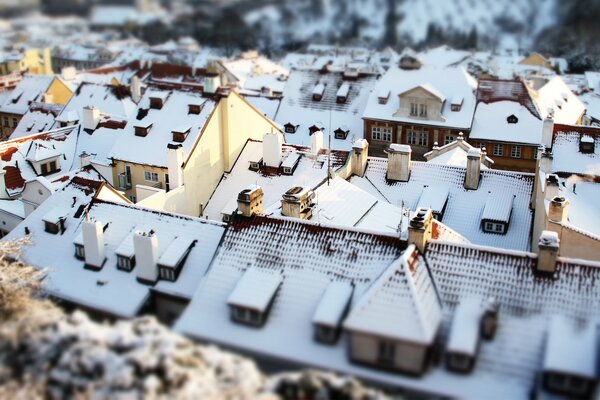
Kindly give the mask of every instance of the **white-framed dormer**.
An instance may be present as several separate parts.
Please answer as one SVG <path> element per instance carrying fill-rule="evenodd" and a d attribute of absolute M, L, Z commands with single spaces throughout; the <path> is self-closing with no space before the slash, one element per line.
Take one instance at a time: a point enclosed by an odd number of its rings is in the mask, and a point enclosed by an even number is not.
<path fill-rule="evenodd" d="M 400 107 L 394 115 L 395 116 L 420 120 L 441 121 L 445 121 L 442 113 L 443 107 L 446 100 L 445 96 L 430 84 L 425 83 L 398 94 Z"/>
<path fill-rule="evenodd" d="M 30 162 L 38 176 L 45 176 L 53 174 L 61 170 L 60 159 L 63 155 L 53 144 L 34 142 L 30 148 L 27 155 L 27 160 Z"/>

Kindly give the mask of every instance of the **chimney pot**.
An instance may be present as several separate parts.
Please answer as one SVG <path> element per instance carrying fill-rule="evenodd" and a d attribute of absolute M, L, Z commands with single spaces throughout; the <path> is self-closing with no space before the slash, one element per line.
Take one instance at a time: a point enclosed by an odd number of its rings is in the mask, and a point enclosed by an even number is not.
<path fill-rule="evenodd" d="M 142 282 L 153 284 L 158 280 L 158 268 L 157 264 L 158 256 L 158 239 L 152 230 L 147 233 L 139 231 L 134 234 L 134 250 L 137 268 L 137 279 Z"/>
<path fill-rule="evenodd" d="M 282 197 L 281 204 L 282 202 L 282 215 L 295 218 L 306 219 L 310 219 L 312 216 L 313 200 L 315 196 L 313 191 L 310 187 L 296 186 L 288 190 Z"/>
<path fill-rule="evenodd" d="M 183 170 L 182 166 L 184 162 L 184 155 L 181 143 L 179 144 L 170 143 L 167 145 L 168 149 L 167 160 L 169 183 L 169 190 L 175 189 L 183 185 Z"/>
<path fill-rule="evenodd" d="M 237 198 L 238 210 L 242 216 L 246 217 L 250 217 L 256 214 L 263 214 L 263 198 L 264 194 L 262 188 L 256 185 L 251 185 L 239 193 Z"/>
<path fill-rule="evenodd" d="M 538 246 L 538 257 L 537 270 L 541 272 L 552 273 L 556 272 L 556 265 L 559 253 L 560 243 L 559 237 L 557 233 L 552 231 L 543 231 L 539 239 Z"/>
<path fill-rule="evenodd" d="M 100 110 L 93 106 L 83 107 L 82 114 L 83 112 L 82 125 L 83 129 L 90 130 L 95 130 L 100 120 Z"/>
<path fill-rule="evenodd" d="M 470 190 L 474 190 L 478 189 L 481 173 L 481 163 L 483 156 L 483 154 L 481 150 L 477 148 L 471 148 L 467 153 L 467 165 L 464 185 L 466 189 Z"/>
<path fill-rule="evenodd" d="M 550 221 L 559 223 L 563 223 L 567 222 L 568 216 L 568 212 L 570 204 L 569 200 L 563 197 L 555 196 L 550 202 L 549 209 L 549 213 L 548 217 Z"/>
<path fill-rule="evenodd" d="M 267 133 L 263 137 L 263 162 L 265 166 L 270 167 L 279 168 L 281 163 L 282 153 L 282 142 L 281 137 L 278 133 L 272 134 Z"/>
<path fill-rule="evenodd" d="M 542 143 L 548 151 L 552 148 L 553 137 L 554 123 L 551 113 L 543 121 Z"/>

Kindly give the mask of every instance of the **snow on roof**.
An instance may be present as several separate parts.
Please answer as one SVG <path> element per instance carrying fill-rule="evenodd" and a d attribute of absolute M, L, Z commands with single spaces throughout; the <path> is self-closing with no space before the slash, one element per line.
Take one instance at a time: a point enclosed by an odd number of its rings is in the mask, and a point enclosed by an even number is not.
<path fill-rule="evenodd" d="M 159 265 L 171 268 L 175 268 L 183 259 L 186 255 L 197 239 L 193 237 L 185 235 L 176 236 L 171 243 L 166 249 L 160 256 L 158 260 Z"/>
<path fill-rule="evenodd" d="M 559 178 L 559 189 L 558 196 L 568 199 L 569 203 L 568 214 L 568 218 L 564 225 L 585 233 L 587 236 L 594 235 L 600 239 L 600 204 L 597 199 L 600 198 L 600 183 L 589 181 L 576 175 L 572 175 L 566 178 Z M 545 200 L 546 207 L 549 207 L 549 200 Z"/>
<path fill-rule="evenodd" d="M 290 74 L 283 91 L 283 98 L 275 117 L 275 121 L 281 125 L 288 123 L 299 126 L 295 133 L 285 133 L 286 143 L 310 146 L 311 142 L 309 127 L 315 124 L 325 128 L 324 133 L 325 143 L 329 143 L 327 138 L 331 133 L 331 148 L 338 150 L 350 150 L 354 140 L 363 137 L 363 124 L 362 115 L 368 100 L 369 95 L 376 82 L 375 77 L 368 75 L 351 82 L 345 103 L 337 103 L 337 93 L 340 87 L 345 83 L 342 73 L 329 73 L 322 75 L 317 71 L 303 70 L 293 70 Z M 318 102 L 311 100 L 316 81 L 326 83 L 322 99 Z M 345 126 L 349 133 L 346 139 L 336 139 L 333 132 L 337 129 Z"/>
<path fill-rule="evenodd" d="M 481 220 L 498 221 L 508 223 L 511 216 L 515 197 L 511 192 L 496 190 L 494 191 L 490 191 L 484 207 Z"/>
<path fill-rule="evenodd" d="M 589 128 L 573 126 L 565 126 L 559 127 L 555 126 L 555 134 L 552 147 L 553 159 L 551 172 L 564 173 L 569 173 L 587 175 L 600 176 L 600 129 Z M 582 153 L 579 149 L 579 144 L 580 138 L 587 128 L 593 135 L 595 142 L 593 153 Z"/>
<path fill-rule="evenodd" d="M 10 139 L 14 139 L 49 130 L 54 123 L 55 117 L 62 110 L 63 106 L 54 104 L 34 103 L 30 108 L 23 116 L 15 129 L 11 134 Z"/>
<path fill-rule="evenodd" d="M 227 300 L 227 304 L 231 306 L 235 306 L 247 308 L 261 312 L 265 312 L 267 308 L 273 299 L 282 281 L 282 275 L 276 271 L 263 270 L 256 268 L 252 268 L 245 271 Z"/>
<path fill-rule="evenodd" d="M 454 49 L 446 45 L 442 45 L 419 53 L 418 56 L 419 60 L 425 65 L 440 67 L 448 67 L 457 65 L 471 55 L 471 52 L 463 50 Z"/>
<path fill-rule="evenodd" d="M 549 109 L 553 110 L 552 113 L 554 122 L 560 124 L 577 124 L 585 111 L 585 106 L 581 101 L 570 89 L 560 76 L 556 76 L 549 81 L 537 91 L 538 97 L 535 99 L 544 119 L 549 113 Z"/>
<path fill-rule="evenodd" d="M 410 118 L 406 116 L 398 115 L 397 112 L 400 108 L 400 100 L 399 95 L 418 86 L 422 86 L 442 99 L 451 98 L 461 95 L 465 100 L 460 111 L 451 112 L 451 102 L 444 102 L 442 110 L 443 121 L 430 121 L 431 125 L 461 129 L 470 129 L 475 107 L 475 98 L 474 91 L 477 85 L 476 81 L 461 67 L 440 68 L 432 67 L 424 67 L 414 70 L 403 70 L 397 67 L 391 67 L 375 85 L 374 93 L 370 96 L 363 114 L 363 118 L 401 122 L 413 122 L 426 125 L 428 120 Z M 377 93 L 389 87 L 392 93 L 386 104 L 379 104 Z"/>
<path fill-rule="evenodd" d="M 428 82 L 425 83 L 421 84 L 420 84 L 403 92 L 399 93 L 400 96 L 416 88 L 420 88 L 430 93 L 436 97 L 441 101 L 444 102 L 446 99 L 442 93 L 432 84 Z M 461 95 L 455 95 L 452 97 L 457 96 L 463 96 Z"/>
<path fill-rule="evenodd" d="M 159 255 L 165 254 L 169 246 L 176 237 L 187 236 L 193 237 L 197 242 L 190 252 L 176 282 L 159 280 L 151 290 L 182 298 L 190 298 L 207 270 L 224 232 L 224 226 L 198 219 L 162 213 L 133 206 L 106 202 L 92 199 L 100 187 L 100 182 L 74 179 L 69 184 L 49 197 L 7 236 L 8 240 L 20 238 L 27 226 L 31 234 L 32 242 L 23 249 L 23 258 L 35 266 L 49 269 L 47 288 L 52 296 L 120 317 L 131 317 L 137 314 L 150 295 L 150 287 L 137 281 L 135 270 L 131 273 L 117 269 L 117 251 L 123 254 L 132 254 L 133 244 L 127 249 L 125 243 L 133 230 L 145 226 L 152 226 L 159 240 Z M 85 269 L 82 261 L 75 258 L 73 245 L 81 231 L 81 221 L 85 217 L 82 209 L 90 204 L 89 217 L 109 225 L 104 232 L 107 259 L 101 271 Z M 65 233 L 56 235 L 45 232 L 41 219 L 64 215 L 66 209 Z"/>
<path fill-rule="evenodd" d="M 534 116 L 541 118 L 536 104 L 533 98 L 532 92 L 522 79 L 499 80 L 493 79 L 480 79 L 477 92 L 477 102 L 490 103 L 501 101 L 511 101 L 516 102 L 527 108 Z"/>
<path fill-rule="evenodd" d="M 482 313 L 481 300 L 477 298 L 464 298 L 460 303 L 455 310 L 449 335 L 448 342 L 446 346 L 446 351 L 456 353 L 465 354 L 471 356 L 475 355 L 479 341 L 479 334 L 480 330 Z"/>
<path fill-rule="evenodd" d="M 268 118 L 274 120 L 278 110 L 281 102 L 281 98 L 270 98 L 262 96 L 249 96 L 247 95 L 243 97 L 253 106 Z"/>
<path fill-rule="evenodd" d="M 592 379 L 597 379 L 597 356 L 598 350 L 597 331 L 597 327 L 596 323 L 588 323 L 581 327 L 575 327 L 573 321 L 570 321 L 562 316 L 556 315 L 550 319 L 544 361 L 544 372 L 557 372 Z"/>
<path fill-rule="evenodd" d="M 119 160 L 163 167 L 167 167 L 167 145 L 172 142 L 173 121 L 191 128 L 182 145 L 185 158 L 189 155 L 200 136 L 217 103 L 210 99 L 204 99 L 202 109 L 199 115 L 188 113 L 188 106 L 191 101 L 195 102 L 202 98 L 201 94 L 182 90 L 171 90 L 159 91 L 155 89 L 151 92 L 147 91 L 138 105 L 138 118 L 132 118 L 116 141 L 110 152 L 109 157 Z M 150 108 L 150 97 L 158 96 L 159 92 L 163 98 L 168 97 L 161 109 Z M 135 126 L 149 126 L 153 126 L 146 137 L 135 136 Z"/>
<path fill-rule="evenodd" d="M 448 188 L 442 185 L 438 185 L 434 186 L 425 186 L 421 195 L 418 202 L 416 209 L 422 208 L 426 208 L 430 209 L 435 213 L 442 213 L 447 201 L 449 192 Z"/>
<path fill-rule="evenodd" d="M 25 216 L 24 203 L 21 199 L 16 200 L 0 199 L 0 211 L 11 214 L 24 220 Z"/>
<path fill-rule="evenodd" d="M 517 102 L 511 101 L 498 101 L 489 103 L 480 102 L 477 106 L 471 131 L 469 135 L 469 140 L 485 140 L 529 144 L 538 145 L 542 143 L 542 133 L 543 121 L 535 116 L 525 107 Z M 514 116 L 518 119 L 516 123 L 509 122 L 508 117 Z"/>
<path fill-rule="evenodd" d="M 312 319 L 312 323 L 337 328 L 339 325 L 349 305 L 353 291 L 353 287 L 350 282 L 340 281 L 334 281 L 328 285 L 319 302 Z"/>
<path fill-rule="evenodd" d="M 435 287 L 422 256 L 416 253 L 415 247 L 411 244 L 398 260 L 394 261 L 361 298 L 352 309 L 344 322 L 344 328 L 353 331 L 429 345 L 435 339 L 442 317 L 442 307 L 437 295 Z"/>
<path fill-rule="evenodd" d="M 409 182 L 388 182 L 386 178 L 387 170 L 387 159 L 370 157 L 364 177 L 352 176 L 350 182 L 376 196 L 382 196 L 391 204 L 397 206 L 403 205 L 415 211 L 425 185 L 435 187 L 441 185 L 449 189 L 448 200 L 442 222 L 473 243 L 513 249 L 525 250 L 529 248 L 532 213 L 529 207 L 533 185 L 533 178 L 531 174 L 507 172 L 496 170 L 482 170 L 480 188 L 472 191 L 464 189 L 465 168 L 413 161 L 411 165 L 411 174 Z M 488 197 L 488 192 L 499 190 L 516 195 L 513 205 L 513 215 L 505 236 L 484 232 L 481 227 L 481 215 Z"/>
<path fill-rule="evenodd" d="M 34 142 L 27 154 L 27 159 L 33 162 L 38 162 L 53 158 L 61 156 L 61 152 L 50 144 L 43 144 L 39 142 Z"/>
<path fill-rule="evenodd" d="M 306 156 L 310 150 L 305 148 L 283 144 L 282 149 L 283 164 L 287 165 L 286 160 L 291 157 L 294 159 L 300 155 L 297 165 L 292 175 L 286 175 L 256 172 L 249 169 L 250 162 L 258 162 L 262 158 L 263 150 L 262 142 L 248 140 L 236 162 L 229 173 L 225 173 L 223 178 L 215 190 L 206 207 L 204 213 L 209 219 L 222 220 L 221 212 L 234 211 L 237 206 L 235 202 L 239 193 L 251 182 L 261 186 L 264 192 L 263 203 L 266 210 L 273 206 L 278 207 L 283 194 L 293 187 L 298 186 L 315 187 L 327 177 L 327 154 L 319 154 L 315 160 Z M 334 169 L 340 167 L 346 160 L 348 153 L 344 152 L 334 152 L 331 157 L 331 164 Z"/>
<path fill-rule="evenodd" d="M 467 158 L 468 153 L 473 147 L 464 140 L 459 139 L 445 145 L 434 149 L 424 154 L 424 156 L 427 160 L 428 163 L 453 166 L 466 168 L 468 159 Z M 481 163 L 481 169 L 486 169 L 493 164 L 493 160 L 486 156 Z"/>
<path fill-rule="evenodd" d="M 43 101 L 43 96 L 49 87 L 54 78 L 52 75 L 48 75 L 26 74 L 17 86 L 12 92 L 10 96 L 0 107 L 0 112 L 12 114 L 18 114 L 22 115 L 27 112 L 32 102 L 37 101 Z"/>

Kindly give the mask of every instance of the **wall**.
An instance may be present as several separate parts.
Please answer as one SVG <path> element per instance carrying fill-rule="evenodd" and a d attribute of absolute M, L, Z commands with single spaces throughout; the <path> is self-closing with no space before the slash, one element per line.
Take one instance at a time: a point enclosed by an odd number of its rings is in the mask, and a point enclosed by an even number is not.
<path fill-rule="evenodd" d="M 73 93 L 69 87 L 60 79 L 54 78 L 48 89 L 46 93 L 52 95 L 52 103 L 55 104 L 66 105 L 71 98 Z"/>
<path fill-rule="evenodd" d="M 1 137 L 0 139 L 4 140 L 9 138 L 22 118 L 22 115 L 18 114 L 8 113 L 0 113 L 0 117 Z M 8 124 L 5 122 L 8 121 Z"/>
<path fill-rule="evenodd" d="M 600 261 L 600 238 L 585 233 L 553 221 L 548 221 L 547 226 L 547 230 L 557 232 L 560 240 L 560 246 L 559 255 L 562 257 L 576 258 L 596 261 Z"/>
<path fill-rule="evenodd" d="M 42 184 L 36 180 L 31 181 L 26 183 L 25 187 L 22 193 L 21 197 L 24 203 L 25 215 L 26 217 L 41 204 L 48 198 L 52 195 L 52 192 L 46 187 Z"/>
<path fill-rule="evenodd" d="M 143 199 L 138 201 L 137 205 L 156 210 L 176 213 L 180 213 L 186 209 L 186 188 L 183 186 L 168 192 L 161 190 Z"/>
<path fill-rule="evenodd" d="M 153 182 L 149 182 L 144 179 L 144 171 L 148 171 L 157 172 L 159 176 L 159 182 L 160 188 L 164 188 L 165 177 L 164 176 L 167 172 L 166 168 L 155 167 L 132 163 L 115 160 L 112 174 L 112 178 L 116 189 L 120 191 L 118 176 L 121 173 L 125 172 L 125 166 L 131 166 L 131 178 L 132 188 L 127 190 L 123 191 L 126 197 L 131 199 L 132 196 L 136 196 L 136 185 L 152 186 L 156 184 Z"/>
<path fill-rule="evenodd" d="M 518 144 L 504 143 L 489 141 L 483 141 L 469 140 L 469 144 L 475 147 L 485 147 L 487 154 L 494 162 L 492 168 L 497 169 L 524 172 L 534 172 L 536 167 L 536 155 L 538 146 L 532 144 L 531 146 Z M 511 157 L 512 145 L 517 145 L 521 146 L 521 158 L 515 158 Z M 501 144 L 503 156 L 496 156 L 493 154 L 494 148 L 494 144 Z"/>

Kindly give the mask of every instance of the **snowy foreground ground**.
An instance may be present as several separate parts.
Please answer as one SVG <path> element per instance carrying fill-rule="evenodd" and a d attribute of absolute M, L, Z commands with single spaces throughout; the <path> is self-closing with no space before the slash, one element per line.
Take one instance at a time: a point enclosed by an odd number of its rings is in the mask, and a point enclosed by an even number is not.
<path fill-rule="evenodd" d="M 267 376 L 262 374 L 251 360 L 221 350 L 213 346 L 201 346 L 173 333 L 151 317 L 101 324 L 91 320 L 85 313 L 78 311 L 68 315 L 43 297 L 43 274 L 7 256 L 18 251 L 18 244 L 0 243 L 0 398 L 54 398 L 137 399 L 141 398 L 226 399 L 328 398 L 349 399 L 384 399 L 385 395 L 365 388 L 355 380 L 312 371 Z"/>

